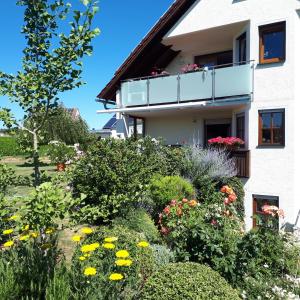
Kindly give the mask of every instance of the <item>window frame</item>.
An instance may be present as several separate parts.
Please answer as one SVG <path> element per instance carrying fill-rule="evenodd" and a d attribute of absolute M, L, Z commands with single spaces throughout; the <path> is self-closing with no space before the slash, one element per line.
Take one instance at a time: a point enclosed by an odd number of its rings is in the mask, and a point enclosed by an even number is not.
<path fill-rule="evenodd" d="M 246 123 L 245 112 L 242 112 L 235 115 L 235 136 L 241 139 L 245 142 L 245 144 L 241 145 L 241 148 L 245 148 L 246 141 Z M 243 118 L 243 127 L 242 129 L 243 133 L 243 137 L 239 136 L 238 132 L 242 130 L 238 130 L 238 123 L 239 125 L 238 120 L 239 118 Z"/>
<path fill-rule="evenodd" d="M 277 196 L 259 195 L 252 195 L 253 203 L 253 216 L 261 214 L 263 214 L 263 213 L 257 210 L 258 199 L 259 200 L 266 201 L 266 204 L 269 205 L 274 205 L 280 208 L 279 203 L 279 197 Z M 256 218 L 253 217 L 253 228 L 257 228 L 258 226 Z M 278 230 L 279 228 L 279 217 L 278 219 Z"/>
<path fill-rule="evenodd" d="M 285 145 L 285 109 L 266 109 L 264 110 L 259 110 L 258 113 L 258 147 L 284 147 Z M 274 134 L 273 133 L 273 118 L 272 114 L 274 113 L 282 113 L 282 139 L 280 143 L 274 143 L 273 138 Z M 263 125 L 261 114 L 271 113 L 271 125 L 270 129 L 271 135 L 271 142 L 269 143 L 263 143 L 262 140 L 263 133 L 262 135 L 263 130 L 262 123 Z"/>
<path fill-rule="evenodd" d="M 264 64 L 277 63 L 284 62 L 286 58 L 286 21 L 281 21 L 283 22 L 280 22 L 259 26 L 259 62 L 260 64 Z M 284 34 L 283 57 L 278 57 L 267 59 L 264 58 L 265 47 L 264 44 L 264 34 L 268 33 L 279 32 L 283 31 Z"/>
<path fill-rule="evenodd" d="M 142 136 L 144 139 L 145 135 L 145 119 L 144 117 L 130 116 L 132 115 L 128 116 L 133 119 L 133 135 L 134 139 L 138 139 L 137 125 L 137 121 L 138 119 L 142 121 L 143 122 L 142 127 L 143 125 L 142 132 Z"/>

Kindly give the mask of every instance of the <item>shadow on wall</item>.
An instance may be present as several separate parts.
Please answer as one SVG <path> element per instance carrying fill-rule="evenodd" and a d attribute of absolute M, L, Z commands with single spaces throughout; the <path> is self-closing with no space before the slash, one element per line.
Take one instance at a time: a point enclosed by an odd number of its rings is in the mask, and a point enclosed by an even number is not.
<path fill-rule="evenodd" d="M 232 2 L 233 4 L 245 1 L 246 0 L 233 0 Z"/>

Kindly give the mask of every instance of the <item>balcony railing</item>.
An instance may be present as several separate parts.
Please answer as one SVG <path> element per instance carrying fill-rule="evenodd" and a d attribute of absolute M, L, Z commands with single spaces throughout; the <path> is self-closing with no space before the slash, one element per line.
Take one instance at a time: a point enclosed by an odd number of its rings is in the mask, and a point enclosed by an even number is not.
<path fill-rule="evenodd" d="M 230 156 L 234 159 L 236 166 L 237 172 L 237 176 L 239 177 L 246 178 L 250 178 L 250 150 L 238 150 L 234 151 L 231 151 L 231 152 Z"/>
<path fill-rule="evenodd" d="M 193 72 L 175 75 L 160 76 L 134 79 L 129 80 L 122 82 L 121 89 L 121 97 L 122 107 L 146 106 L 155 105 L 187 102 L 194 101 L 217 100 L 235 97 L 250 96 L 253 91 L 253 74 L 254 70 L 252 62 L 246 62 L 235 64 L 225 65 L 206 68 Z"/>

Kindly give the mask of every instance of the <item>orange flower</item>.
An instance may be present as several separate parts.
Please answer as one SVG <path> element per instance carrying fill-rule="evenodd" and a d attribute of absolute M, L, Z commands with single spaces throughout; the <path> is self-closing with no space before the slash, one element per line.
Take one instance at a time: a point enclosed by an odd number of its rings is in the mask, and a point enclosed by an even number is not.
<path fill-rule="evenodd" d="M 184 198 L 182 199 L 182 203 L 188 203 L 189 202 L 188 199 Z"/>
<path fill-rule="evenodd" d="M 219 190 L 223 193 L 226 193 L 228 186 L 224 186 Z"/>
<path fill-rule="evenodd" d="M 231 203 L 232 202 L 236 201 L 237 197 L 235 193 L 231 193 L 233 194 L 229 194 L 228 199 Z"/>
<path fill-rule="evenodd" d="M 189 204 L 190 207 L 194 207 L 199 203 L 195 200 L 190 200 L 188 204 Z"/>
<path fill-rule="evenodd" d="M 177 216 L 181 216 L 182 214 L 182 209 L 180 208 L 178 208 L 176 214 L 177 212 Z"/>

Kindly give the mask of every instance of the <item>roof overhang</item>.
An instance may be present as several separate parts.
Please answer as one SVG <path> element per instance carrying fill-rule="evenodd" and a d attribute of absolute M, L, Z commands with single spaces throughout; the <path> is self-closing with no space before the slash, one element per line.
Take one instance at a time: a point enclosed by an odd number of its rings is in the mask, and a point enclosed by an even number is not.
<path fill-rule="evenodd" d="M 116 72 L 114 76 L 108 84 L 104 88 L 97 97 L 101 99 L 111 100 L 115 100 L 117 91 L 121 81 L 126 79 L 140 77 L 149 75 L 153 67 L 164 68 L 174 59 L 178 52 L 171 49 L 171 46 L 163 45 L 161 42 L 165 35 L 188 10 L 197 0 L 176 0 L 167 11 L 159 20 L 134 50 Z"/>

